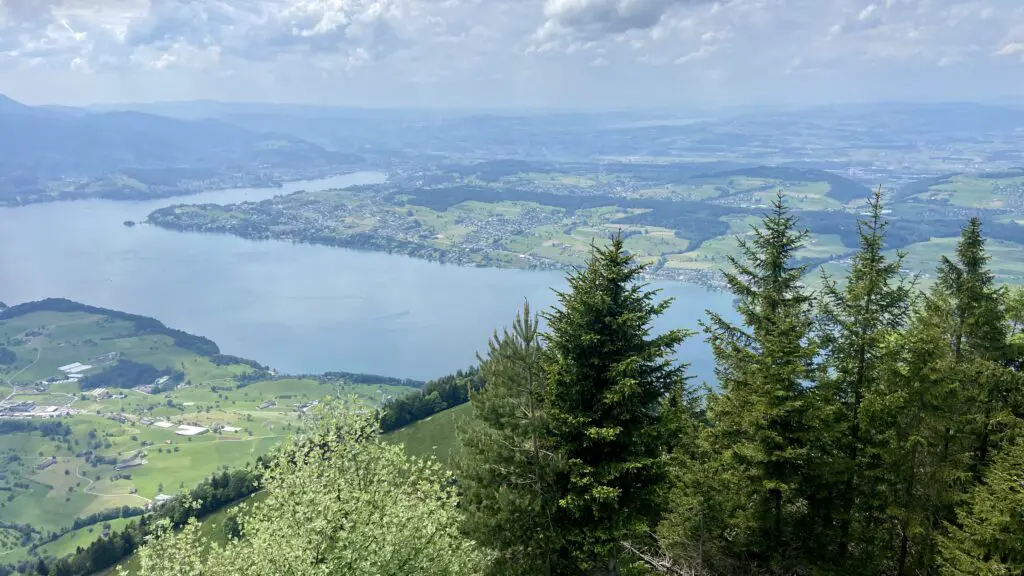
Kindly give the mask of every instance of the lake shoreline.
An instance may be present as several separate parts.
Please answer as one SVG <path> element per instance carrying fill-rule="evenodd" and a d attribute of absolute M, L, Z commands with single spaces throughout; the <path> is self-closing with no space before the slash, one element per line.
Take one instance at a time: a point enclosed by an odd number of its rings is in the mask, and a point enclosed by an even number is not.
<path fill-rule="evenodd" d="M 570 273 L 581 266 L 533 256 L 521 260 L 524 266 L 504 266 L 501 259 L 492 259 L 490 263 L 472 263 L 448 260 L 444 249 L 435 249 L 428 251 L 417 251 L 384 248 L 380 249 L 360 244 L 346 242 L 346 238 L 334 236 L 331 240 L 311 240 L 282 237 L 261 237 L 249 236 L 242 233 L 220 229 L 201 230 L 175 226 L 163 221 L 154 221 L 148 217 L 142 224 L 178 233 L 236 237 L 251 242 L 283 242 L 296 245 L 319 246 L 361 252 L 399 255 L 436 264 L 465 268 Z M 727 288 L 722 273 L 718 271 L 696 270 L 682 270 L 669 273 L 645 273 L 640 276 L 645 281 L 675 282 L 697 286 L 713 292 L 724 292 Z"/>
<path fill-rule="evenodd" d="M 343 177 L 363 173 L 384 173 L 386 181 L 387 174 L 376 170 L 356 169 L 320 171 L 302 175 L 296 174 L 283 177 L 271 177 L 261 180 L 254 180 L 252 185 L 248 185 L 244 182 L 210 188 L 181 189 L 134 197 L 126 197 L 113 190 L 102 191 L 85 195 L 70 196 L 71 192 L 66 192 L 50 197 L 35 197 L 24 202 L 19 197 L 0 199 L 0 208 L 20 208 L 57 203 L 71 203 L 89 201 L 108 201 L 122 203 L 138 203 L 159 201 L 179 198 L 183 199 L 213 192 L 242 189 L 261 190 L 282 190 L 290 183 L 322 180 Z"/>
<path fill-rule="evenodd" d="M 131 202 L 94 200 L 90 202 L 54 202 L 0 210 L 0 302 L 28 302 L 54 296 L 155 318 L 190 333 L 207 335 L 227 354 L 256 359 L 287 374 L 314 374 L 340 370 L 427 381 L 473 364 L 478 351 L 485 351 L 489 335 L 509 324 L 526 299 L 537 311 L 558 303 L 554 291 L 567 288 L 564 271 L 442 265 L 404 255 L 283 242 L 257 242 L 226 234 L 184 234 L 148 225 L 124 226 L 126 220 L 142 223 L 150 212 L 175 202 L 166 200 Z M 662 289 L 661 298 L 674 298 L 674 304 L 655 327 L 656 333 L 675 328 L 697 329 L 707 308 L 732 318 L 732 298 L 696 284 L 651 278 L 652 288 Z M 332 189 L 382 181 L 383 173 L 359 173 L 329 180 L 292 182 L 281 189 L 243 189 L 206 192 L 190 201 L 227 204 L 260 200 L 300 190 Z M 697 378 L 713 379 L 709 349 L 701 337 L 694 336 L 681 347 L 678 358 L 692 365 Z"/>

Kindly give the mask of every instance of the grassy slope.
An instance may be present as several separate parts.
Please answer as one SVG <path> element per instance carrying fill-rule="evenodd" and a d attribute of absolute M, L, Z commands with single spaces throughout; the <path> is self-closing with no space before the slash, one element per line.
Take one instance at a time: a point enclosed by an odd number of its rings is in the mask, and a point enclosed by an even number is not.
<path fill-rule="evenodd" d="M 19 355 L 16 363 L 0 370 L 6 397 L 13 382 L 21 388 L 14 400 L 33 400 L 42 405 L 67 405 L 86 412 L 64 420 L 73 429 L 66 441 L 43 438 L 36 432 L 0 435 L 0 485 L 14 487 L 0 499 L 0 520 L 33 525 L 43 531 L 59 530 L 74 518 L 115 506 L 142 505 L 161 491 L 169 493 L 194 485 L 222 466 L 240 467 L 264 453 L 294 431 L 299 421 L 295 406 L 330 395 L 354 395 L 370 405 L 377 405 L 385 395 L 397 395 L 410 390 L 406 387 L 300 378 L 291 378 L 259 382 L 237 389 L 233 377 L 251 369 L 244 365 L 216 366 L 207 358 L 175 346 L 170 337 L 161 335 L 136 336 L 132 322 L 81 312 L 38 312 L 0 321 L 0 340 Z M 78 361 L 98 365 L 91 373 L 103 368 L 97 357 L 116 350 L 123 358 L 184 371 L 193 386 L 157 395 L 122 389 L 126 399 L 101 399 L 79 392 L 75 384 L 54 384 L 43 394 L 26 387 L 36 381 L 56 375 L 58 366 Z M 91 464 L 77 454 L 90 449 L 101 456 L 124 459 L 141 450 L 146 452 L 146 465 L 128 470 L 131 479 L 112 480 L 113 466 Z M 141 424 L 143 417 L 183 424 L 235 426 L 243 430 L 185 438 L 167 430 Z M 41 471 L 35 468 L 42 458 L 58 457 L 58 464 Z M 0 564 L 16 560 L 25 550 L 20 548 L 0 557 Z M 262 410 L 257 407 L 268 399 L 276 405 Z M 115 415 L 128 418 L 124 423 L 111 419 Z M 53 543 L 46 551 L 58 550 Z"/>
<path fill-rule="evenodd" d="M 416 456 L 434 456 L 446 464 L 451 464 L 452 457 L 457 457 L 460 448 L 456 434 L 456 424 L 470 415 L 471 405 L 467 403 L 439 413 L 425 420 L 413 424 L 385 435 L 386 440 L 403 443 L 408 454 Z M 224 508 L 203 519 L 201 531 L 210 541 L 223 545 L 226 541 L 222 525 L 225 518 L 236 511 L 239 506 L 262 498 L 262 494 L 258 493 L 251 498 Z M 134 556 L 121 564 L 130 571 L 138 568 Z M 115 574 L 114 569 L 103 574 Z"/>
<path fill-rule="evenodd" d="M 422 456 L 433 456 L 445 464 L 450 464 L 454 458 L 458 456 L 461 448 L 456 435 L 456 426 L 471 414 L 472 406 L 468 403 L 462 405 L 443 411 L 428 418 L 392 432 L 385 436 L 387 440 L 403 443 L 409 455 Z"/>

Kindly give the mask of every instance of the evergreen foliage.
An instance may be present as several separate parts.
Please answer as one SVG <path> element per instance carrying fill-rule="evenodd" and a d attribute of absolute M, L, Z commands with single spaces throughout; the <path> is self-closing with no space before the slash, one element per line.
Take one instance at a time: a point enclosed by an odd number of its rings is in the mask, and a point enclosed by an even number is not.
<path fill-rule="evenodd" d="M 984 482 L 976 486 L 965 504 L 957 515 L 957 522 L 948 525 L 948 534 L 941 538 L 941 573 L 945 576 L 992 576 L 1024 573 L 1024 468 L 1024 442 L 1018 440 L 1007 444 L 1006 449 L 997 455 L 992 466 L 986 472 Z"/>
<path fill-rule="evenodd" d="M 809 381 L 813 374 L 813 359 L 817 350 L 810 337 L 813 326 L 812 302 L 799 281 L 805 269 L 792 263 L 796 252 L 803 246 L 807 233 L 798 231 L 780 193 L 750 241 L 739 239 L 741 258 L 729 258 L 733 270 L 725 274 L 744 325 L 734 325 L 713 312 L 704 326 L 717 363 L 716 373 L 723 393 L 710 399 L 709 412 L 712 428 L 709 435 L 712 451 L 720 456 L 721 481 L 733 495 L 724 525 L 731 536 L 730 551 L 767 566 L 783 564 L 800 555 L 797 550 L 806 539 L 800 529 L 806 518 L 808 507 L 806 496 L 814 428 Z"/>
<path fill-rule="evenodd" d="M 820 292 L 808 291 L 797 254 L 806 238 L 780 195 L 740 247 L 726 275 L 741 321 L 711 313 L 702 325 L 715 357 L 719 389 L 696 395 L 672 352 L 691 333 L 680 329 L 653 336 L 651 323 L 670 306 L 642 282 L 643 267 L 626 252 L 620 235 L 605 247 L 594 247 L 586 268 L 572 274 L 555 307 L 543 313 L 545 331 L 527 304 L 509 328 L 492 336 L 478 368 L 427 383 L 422 391 L 387 403 L 379 423 L 373 415 L 327 402 L 316 420 L 255 470 L 217 477 L 67 560 L 21 563 L 19 571 L 43 574 L 82 574 L 106 568 L 143 544 L 141 563 L 144 574 L 267 574 L 610 575 L 655 573 L 723 576 L 736 574 L 935 576 L 1024 574 L 1024 290 L 1001 289 L 989 268 L 981 222 L 975 217 L 964 226 L 955 254 L 938 262 L 937 280 L 925 295 L 901 271 L 902 253 L 891 257 L 880 189 L 858 224 L 859 247 L 842 281 L 825 275 Z M 464 450 L 454 476 L 381 440 L 380 429 L 392 429 L 469 400 L 474 414 L 458 432 Z M 226 546 L 203 541 L 196 520 L 232 495 L 246 494 L 264 485 L 268 495 L 225 522 Z"/>
<path fill-rule="evenodd" d="M 460 370 L 455 373 L 427 382 L 421 389 L 387 401 L 380 410 L 381 431 L 390 432 L 426 418 L 449 408 L 463 404 L 469 400 L 471 391 L 479 390 L 483 383 L 479 369 L 474 366 L 464 371 Z"/>
<path fill-rule="evenodd" d="M 853 567 L 863 574 L 878 573 L 885 561 L 885 531 L 878 528 L 886 508 L 876 489 L 884 480 L 885 471 L 881 465 L 882 437 L 865 409 L 884 408 L 889 393 L 885 388 L 884 371 L 894 360 L 893 349 L 887 344 L 906 327 L 911 311 L 913 281 L 903 277 L 900 271 L 904 255 L 899 252 L 893 260 L 886 257 L 884 240 L 888 224 L 884 219 L 880 187 L 869 201 L 870 215 L 859 223 L 860 248 L 853 258 L 849 273 L 842 287 L 826 275 L 821 296 L 818 333 L 824 360 L 815 391 L 822 414 L 815 444 L 822 459 L 814 476 L 816 483 L 815 505 L 818 564 Z"/>
<path fill-rule="evenodd" d="M 559 305 L 545 315 L 549 330 L 545 337 L 544 365 L 548 386 L 545 410 L 550 422 L 551 441 L 562 464 L 558 476 L 561 512 L 554 527 L 581 571 L 593 574 L 621 574 L 634 559 L 622 557 L 622 541 L 645 539 L 657 518 L 659 499 L 668 474 L 665 455 L 673 441 L 674 420 L 670 411 L 661 409 L 666 396 L 680 393 L 685 384 L 685 367 L 674 363 L 673 351 L 690 333 L 679 329 L 651 337 L 651 322 L 666 311 L 671 300 L 657 300 L 657 290 L 650 290 L 638 279 L 644 268 L 625 252 L 621 236 L 616 236 L 607 247 L 594 247 L 586 269 L 569 276 L 569 292 L 558 293 Z"/>
<path fill-rule="evenodd" d="M 496 333 L 489 343 L 487 356 L 479 359 L 485 388 L 471 397 L 473 417 L 459 436 L 463 446 L 463 457 L 457 466 L 460 485 L 462 489 L 466 531 L 482 545 L 497 553 L 488 570 L 496 574 L 550 574 L 562 572 L 560 535 L 555 527 L 559 509 L 559 495 L 555 487 L 555 476 L 561 465 L 557 458 L 544 408 L 546 382 L 541 361 L 542 350 L 537 319 L 532 317 L 527 303 L 516 318 L 511 331 L 505 330 L 500 338 Z"/>

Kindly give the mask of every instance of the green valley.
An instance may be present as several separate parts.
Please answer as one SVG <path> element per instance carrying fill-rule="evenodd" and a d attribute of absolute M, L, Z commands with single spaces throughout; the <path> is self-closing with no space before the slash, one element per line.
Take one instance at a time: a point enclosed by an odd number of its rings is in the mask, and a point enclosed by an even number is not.
<path fill-rule="evenodd" d="M 6 355 L 0 373 L 4 387 L 0 405 L 0 509 L 4 530 L 0 535 L 0 563 L 15 563 L 35 555 L 60 557 L 95 539 L 110 525 L 114 530 L 128 521 L 117 516 L 71 531 L 73 520 L 114 513 L 123 508 L 144 509 L 202 481 L 217 470 L 242 468 L 267 452 L 301 426 L 303 413 L 325 397 L 355 397 L 370 407 L 418 388 L 419 382 L 338 372 L 315 376 L 284 376 L 253 361 L 221 354 L 214 342 L 169 328 L 153 319 L 61 300 L 46 300 L 9 307 L 0 313 L 0 343 Z"/>

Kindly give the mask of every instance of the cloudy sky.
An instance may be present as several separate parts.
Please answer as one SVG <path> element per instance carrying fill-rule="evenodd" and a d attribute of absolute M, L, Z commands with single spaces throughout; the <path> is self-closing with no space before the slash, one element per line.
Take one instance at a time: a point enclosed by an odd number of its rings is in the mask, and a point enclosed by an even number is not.
<path fill-rule="evenodd" d="M 831 102 L 835 101 L 981 99 L 1024 93 L 1024 0 L 395 0 L 0 0 L 0 92 L 29 103 L 83 103 L 199 99 L 293 102 L 367 106 L 505 107 L 510 106 L 599 107 Z"/>

